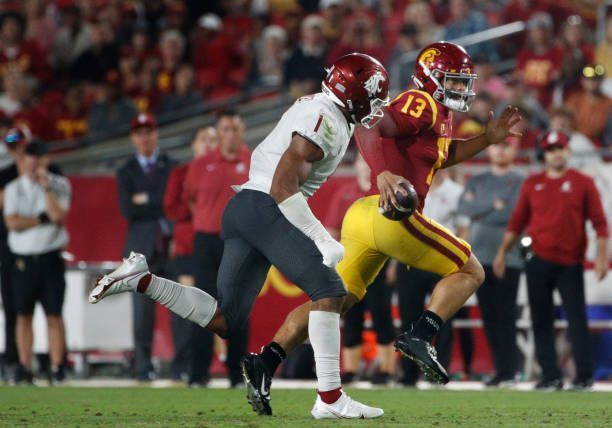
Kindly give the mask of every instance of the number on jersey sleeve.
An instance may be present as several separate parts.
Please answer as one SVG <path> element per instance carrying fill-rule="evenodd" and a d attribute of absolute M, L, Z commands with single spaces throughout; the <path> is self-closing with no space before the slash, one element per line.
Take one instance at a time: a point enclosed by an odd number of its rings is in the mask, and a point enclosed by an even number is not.
<path fill-rule="evenodd" d="M 333 120 L 328 113 L 315 109 L 310 111 L 304 107 L 298 116 L 299 118 L 293 125 L 293 130 L 319 147 L 323 151 L 325 159 L 329 154 L 337 153 L 337 143 L 339 131 Z"/>
<path fill-rule="evenodd" d="M 425 92 L 417 90 L 409 90 L 398 95 L 387 107 L 386 111 L 393 119 L 401 135 L 399 136 L 406 136 L 418 134 L 421 130 L 430 129 L 435 123 L 437 116 L 437 107 L 435 102 L 431 96 Z"/>

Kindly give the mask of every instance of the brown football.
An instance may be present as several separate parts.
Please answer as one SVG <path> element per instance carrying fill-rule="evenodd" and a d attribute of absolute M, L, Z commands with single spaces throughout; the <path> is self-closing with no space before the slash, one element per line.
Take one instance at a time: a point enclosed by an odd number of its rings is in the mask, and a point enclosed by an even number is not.
<path fill-rule="evenodd" d="M 410 216 L 418 208 L 419 199 L 414 187 L 410 184 L 401 182 L 400 184 L 407 192 L 407 196 L 398 191 L 396 192 L 396 196 L 399 206 L 394 206 L 389 210 L 381 213 L 382 215 L 391 220 L 397 221 Z"/>

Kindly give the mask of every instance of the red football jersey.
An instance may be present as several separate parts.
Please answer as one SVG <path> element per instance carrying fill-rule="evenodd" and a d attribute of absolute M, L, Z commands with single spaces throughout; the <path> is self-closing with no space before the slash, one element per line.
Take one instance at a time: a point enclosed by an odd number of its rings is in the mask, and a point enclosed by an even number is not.
<path fill-rule="evenodd" d="M 436 170 L 440 168 L 448 156 L 448 148 L 451 141 L 452 127 L 452 112 L 443 105 L 434 101 L 431 95 L 423 91 L 412 89 L 397 96 L 385 109 L 385 114 L 391 116 L 399 130 L 401 137 L 381 141 L 384 160 L 387 168 L 391 173 L 402 176 L 412 183 L 419 197 L 419 205 L 418 210 L 422 211 L 426 197 Z M 376 176 L 378 172 L 373 171 L 371 176 L 372 186 L 370 194 L 377 194 Z"/>

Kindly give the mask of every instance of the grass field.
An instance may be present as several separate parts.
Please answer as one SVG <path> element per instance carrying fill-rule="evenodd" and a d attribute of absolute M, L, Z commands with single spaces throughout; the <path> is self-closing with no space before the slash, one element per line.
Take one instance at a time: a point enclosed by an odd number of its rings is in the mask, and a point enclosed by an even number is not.
<path fill-rule="evenodd" d="M 242 390 L 121 388 L 69 388 L 1 387 L 0 392 L 0 426 L 14 427 L 29 426 L 41 427 L 64 426 L 175 426 L 220 427 L 252 427 L 263 426 L 295 428 L 307 426 L 345 426 L 468 427 L 612 427 L 612 393 L 595 392 L 587 393 L 565 392 L 550 393 L 509 391 L 461 391 L 388 389 L 372 390 L 348 390 L 353 397 L 384 408 L 386 413 L 382 419 L 370 421 L 313 421 L 309 413 L 314 400 L 314 392 L 310 390 L 274 390 L 272 400 L 275 415 L 271 417 L 259 417 L 250 410 Z"/>

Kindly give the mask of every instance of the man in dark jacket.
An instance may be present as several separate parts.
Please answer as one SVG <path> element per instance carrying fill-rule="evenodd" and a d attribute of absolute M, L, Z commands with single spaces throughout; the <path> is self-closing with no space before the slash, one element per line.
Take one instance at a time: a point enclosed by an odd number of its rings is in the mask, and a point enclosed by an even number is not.
<path fill-rule="evenodd" d="M 140 114 L 131 121 L 130 138 L 137 152 L 117 171 L 120 208 L 128 223 L 127 237 L 124 249 L 124 257 L 128 256 L 130 250 L 141 252 L 151 260 L 152 269 L 158 272 L 162 270 L 166 259 L 168 238 L 170 234 L 169 222 L 165 219 L 163 209 L 163 199 L 167 180 L 171 170 L 176 163 L 158 150 L 158 130 L 155 118 L 149 114 Z M 153 333 L 155 307 L 152 301 L 135 294 L 133 299 L 134 335 L 135 350 L 134 361 L 137 379 L 145 381 L 151 379 L 154 375 L 150 357 Z"/>

